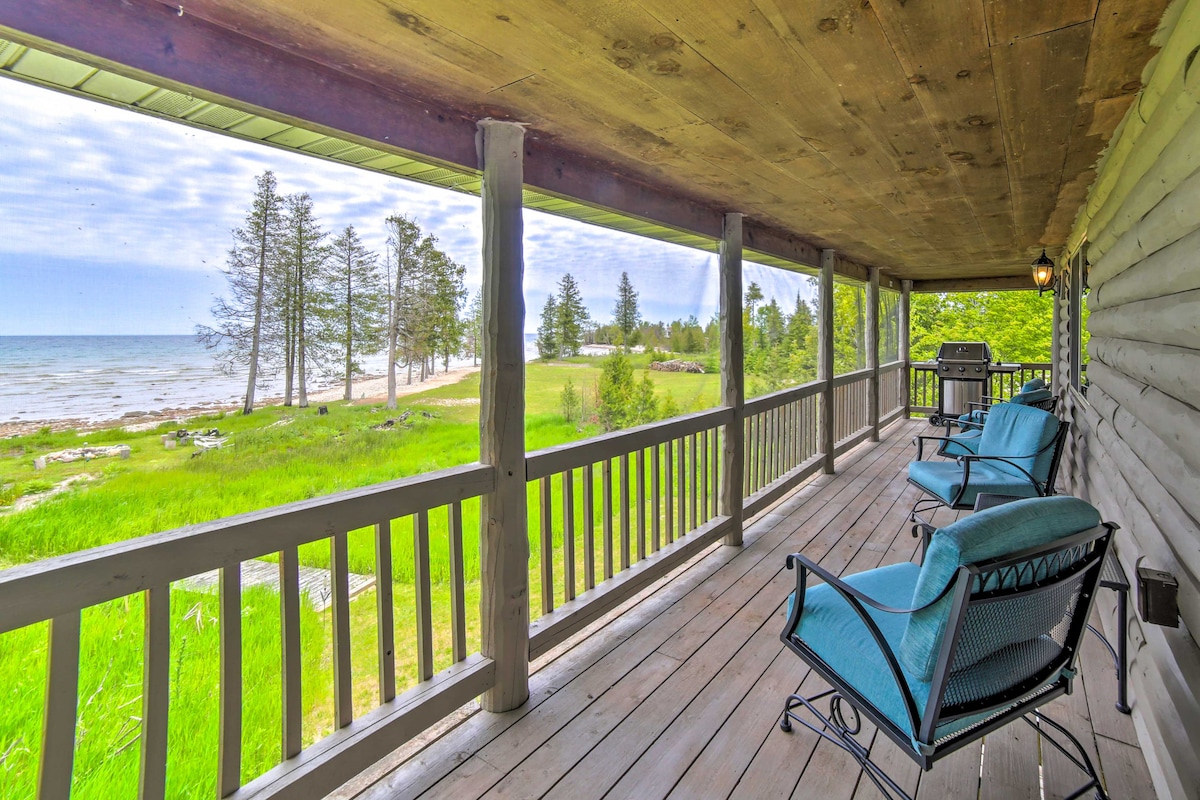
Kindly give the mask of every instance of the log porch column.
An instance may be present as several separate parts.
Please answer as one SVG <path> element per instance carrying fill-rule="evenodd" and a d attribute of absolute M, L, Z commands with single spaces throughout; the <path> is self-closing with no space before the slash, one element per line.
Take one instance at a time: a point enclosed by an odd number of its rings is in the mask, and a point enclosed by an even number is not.
<path fill-rule="evenodd" d="M 911 338 L 910 305 L 912 286 L 912 280 L 902 280 L 899 304 L 898 331 L 899 335 L 898 350 L 898 359 L 903 365 L 901 371 L 900 390 L 906 419 L 911 418 L 911 377 L 910 346 Z"/>
<path fill-rule="evenodd" d="M 482 696 L 482 708 L 494 712 L 508 711 L 521 705 L 528 699 L 528 651 L 529 619 L 528 564 L 530 555 L 527 528 L 524 416 L 524 342 L 522 185 L 524 128 L 518 123 L 484 120 L 478 123 L 477 146 L 482 174 L 483 349 L 481 373 L 480 461 L 495 468 L 495 490 L 481 500 L 481 653 L 495 662 L 495 685 Z"/>
<path fill-rule="evenodd" d="M 732 528 L 722 541 L 727 545 L 738 546 L 742 545 L 744 458 L 744 425 L 743 421 L 744 393 L 744 350 L 742 316 L 742 246 L 743 242 L 742 213 L 726 213 L 724 217 L 719 259 L 720 303 L 720 356 L 722 404 L 732 410 L 732 418 L 726 428 L 720 501 L 720 513 L 731 518 Z"/>
<path fill-rule="evenodd" d="M 820 397 L 819 437 L 824 454 L 823 471 L 827 474 L 834 474 L 834 390 L 833 386 L 834 364 L 833 292 L 834 284 L 834 251 L 830 249 L 821 250 L 818 309 L 818 380 L 825 382 Z"/>
<path fill-rule="evenodd" d="M 866 289 L 866 330 L 867 368 L 871 370 L 869 390 L 869 422 L 871 429 L 870 441 L 878 443 L 880 428 L 880 383 L 879 364 L 880 316 L 879 312 L 880 286 L 879 269 L 871 266 L 868 272 L 868 281 Z"/>

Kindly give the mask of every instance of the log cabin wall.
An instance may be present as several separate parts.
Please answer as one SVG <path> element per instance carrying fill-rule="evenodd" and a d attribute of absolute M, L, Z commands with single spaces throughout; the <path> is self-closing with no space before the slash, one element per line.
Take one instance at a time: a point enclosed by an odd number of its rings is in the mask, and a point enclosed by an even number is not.
<path fill-rule="evenodd" d="M 1193 0 L 1173 7 L 1159 35 L 1165 47 L 1147 69 L 1145 87 L 1102 160 L 1089 200 L 1080 213 L 1056 299 L 1056 385 L 1074 430 L 1063 461 L 1063 488 L 1090 501 L 1123 527 L 1116 540 L 1120 563 L 1133 584 L 1138 563 L 1173 573 L 1179 581 L 1180 627 L 1168 628 L 1140 622 L 1135 597 L 1129 605 L 1130 686 L 1134 719 L 1160 796 L 1200 798 L 1200 654 L 1195 637 L 1200 631 L 1200 170 L 1200 64 L 1192 64 L 1200 46 L 1200 2 Z M 1080 359 L 1071 334 L 1081 320 L 1071 289 L 1078 295 L 1085 273 L 1090 285 L 1086 383 L 1081 392 L 1069 384 Z M 1115 605 L 1109 591 L 1098 599 L 1110 639 L 1116 635 Z"/>

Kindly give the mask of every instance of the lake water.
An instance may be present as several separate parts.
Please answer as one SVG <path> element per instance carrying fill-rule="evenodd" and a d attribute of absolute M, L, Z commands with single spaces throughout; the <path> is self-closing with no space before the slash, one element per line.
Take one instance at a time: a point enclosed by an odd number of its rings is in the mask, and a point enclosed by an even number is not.
<path fill-rule="evenodd" d="M 246 373 L 234 376 L 220 374 L 212 354 L 192 335 L 173 336 L 0 336 L 0 423 L 74 419 L 97 421 L 119 418 L 128 413 L 213 407 L 240 403 L 245 395 Z M 256 390 L 259 399 L 283 396 L 282 375 Z M 384 374 L 387 357 L 382 355 L 361 360 L 368 374 Z M 532 335 L 526 335 L 526 359 L 536 357 Z M 338 382 L 335 378 L 310 384 L 310 392 Z M 452 365 L 470 362 L 452 360 Z"/>

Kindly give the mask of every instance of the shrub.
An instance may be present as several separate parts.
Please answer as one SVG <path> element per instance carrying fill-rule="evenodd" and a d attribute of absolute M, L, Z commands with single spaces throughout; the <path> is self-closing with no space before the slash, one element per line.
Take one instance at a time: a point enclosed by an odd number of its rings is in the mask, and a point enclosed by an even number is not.
<path fill-rule="evenodd" d="M 582 419 L 582 396 L 576 389 L 572 381 L 568 378 L 560 394 L 560 406 L 563 418 L 569 423 L 579 423 Z"/>

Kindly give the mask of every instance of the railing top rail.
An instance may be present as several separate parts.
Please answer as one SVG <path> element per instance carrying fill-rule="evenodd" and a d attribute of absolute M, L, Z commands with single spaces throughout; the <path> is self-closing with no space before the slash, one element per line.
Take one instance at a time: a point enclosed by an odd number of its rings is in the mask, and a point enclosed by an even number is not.
<path fill-rule="evenodd" d="M 774 392 L 744 402 L 744 415 L 749 416 L 771 410 L 807 397 L 819 395 L 824 384 L 818 380 Z"/>
<path fill-rule="evenodd" d="M 864 369 L 835 376 L 833 380 L 833 385 L 835 388 L 855 383 L 859 381 L 868 379 L 873 375 L 873 370 L 869 369 Z"/>
<path fill-rule="evenodd" d="M 879 368 L 880 372 L 898 371 L 904 368 L 905 362 L 901 360 L 884 363 Z"/>
<path fill-rule="evenodd" d="M 26 564 L 0 572 L 0 629 L 1 633 L 187 577 L 341 533 L 492 492 L 495 482 L 493 466 L 470 464 L 188 526 Z"/>
<path fill-rule="evenodd" d="M 717 408 L 610 433 L 584 440 L 555 446 L 531 453 L 526 456 L 526 480 L 534 480 L 633 452 L 731 422 L 734 414 L 730 408 Z"/>

